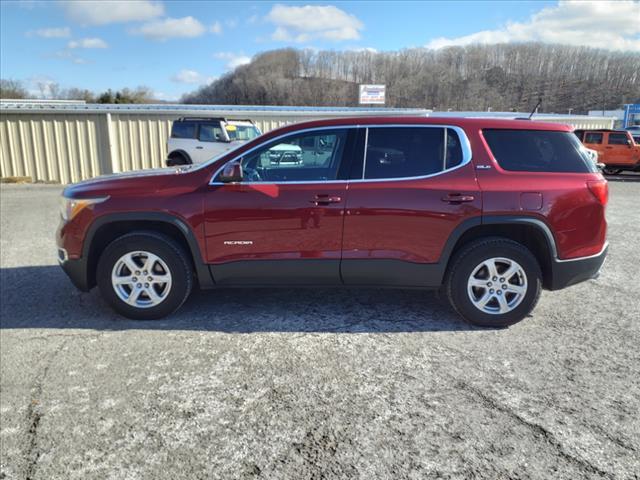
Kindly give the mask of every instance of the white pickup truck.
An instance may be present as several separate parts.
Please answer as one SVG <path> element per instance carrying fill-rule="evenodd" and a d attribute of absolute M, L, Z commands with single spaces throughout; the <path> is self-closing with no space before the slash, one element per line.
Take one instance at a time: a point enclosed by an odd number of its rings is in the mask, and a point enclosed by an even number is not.
<path fill-rule="evenodd" d="M 168 155 L 166 162 L 167 166 L 185 165 L 202 163 L 224 152 L 235 148 L 239 145 L 258 136 L 263 132 L 250 120 L 234 120 L 223 118 L 189 117 L 184 117 L 173 122 L 171 133 L 167 146 Z"/>

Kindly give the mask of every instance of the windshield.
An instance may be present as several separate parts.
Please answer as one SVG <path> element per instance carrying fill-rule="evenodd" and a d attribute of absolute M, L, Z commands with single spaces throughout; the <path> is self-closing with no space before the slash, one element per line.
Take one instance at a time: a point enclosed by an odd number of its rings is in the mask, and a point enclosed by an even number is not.
<path fill-rule="evenodd" d="M 250 140 L 255 138 L 260 135 L 259 131 L 254 125 L 248 126 L 233 125 L 234 129 L 227 128 L 227 133 L 231 141 L 237 140 L 244 141 Z"/>

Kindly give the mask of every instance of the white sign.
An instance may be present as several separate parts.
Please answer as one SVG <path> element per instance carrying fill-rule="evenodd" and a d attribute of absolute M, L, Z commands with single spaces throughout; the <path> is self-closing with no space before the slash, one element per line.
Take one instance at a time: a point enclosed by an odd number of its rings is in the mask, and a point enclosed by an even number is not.
<path fill-rule="evenodd" d="M 359 104 L 385 104 L 385 85 L 360 85 Z"/>

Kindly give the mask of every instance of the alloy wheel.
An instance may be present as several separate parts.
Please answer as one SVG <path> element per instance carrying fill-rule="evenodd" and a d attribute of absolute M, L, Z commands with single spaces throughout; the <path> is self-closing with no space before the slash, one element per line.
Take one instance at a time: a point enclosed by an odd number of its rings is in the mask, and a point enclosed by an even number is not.
<path fill-rule="evenodd" d="M 521 304 L 527 292 L 527 277 L 523 268 L 516 261 L 503 257 L 495 257 L 486 260 L 476 266 L 469 277 L 467 284 L 467 291 L 472 304 L 481 311 L 488 314 L 504 314 L 512 311 Z"/>
<path fill-rule="evenodd" d="M 133 251 L 122 256 L 115 263 L 112 271 L 111 280 L 113 288 L 120 299 L 129 305 L 139 308 L 150 308 L 158 305 L 166 299 L 171 289 L 172 283 L 171 273 L 167 265 L 161 258 L 154 254 L 146 251 Z"/>

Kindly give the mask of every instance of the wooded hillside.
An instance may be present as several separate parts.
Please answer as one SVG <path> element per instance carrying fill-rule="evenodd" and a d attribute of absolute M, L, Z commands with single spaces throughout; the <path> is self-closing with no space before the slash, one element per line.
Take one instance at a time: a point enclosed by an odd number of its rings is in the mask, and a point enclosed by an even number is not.
<path fill-rule="evenodd" d="M 529 111 L 540 97 L 544 98 L 540 112 L 583 113 L 590 109 L 615 109 L 626 103 L 640 102 L 640 54 L 615 52 L 579 47 L 528 43 L 517 44 L 479 45 L 432 50 L 420 48 L 391 52 L 351 51 L 275 50 L 256 55 L 251 63 L 236 69 L 211 84 L 183 97 L 185 103 L 332 106 L 358 106 L 358 83 L 378 83 L 387 85 L 387 106 L 461 110 Z"/>

